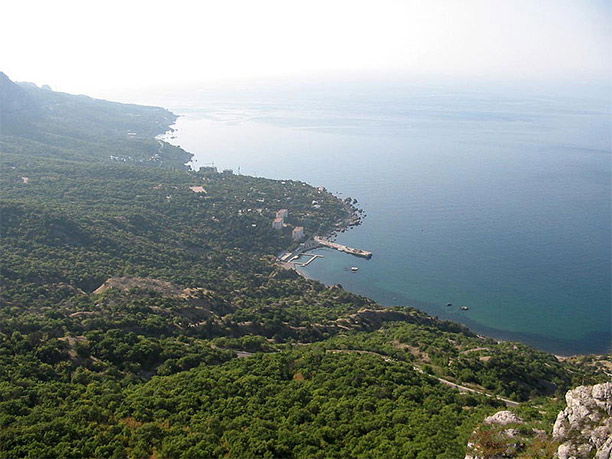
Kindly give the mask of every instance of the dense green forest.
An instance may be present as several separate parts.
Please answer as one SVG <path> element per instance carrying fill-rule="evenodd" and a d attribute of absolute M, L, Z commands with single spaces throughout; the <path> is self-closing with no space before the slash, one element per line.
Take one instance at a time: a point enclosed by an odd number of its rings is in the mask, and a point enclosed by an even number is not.
<path fill-rule="evenodd" d="M 368 299 L 303 277 L 277 263 L 277 253 L 292 247 L 291 226 L 303 226 L 308 235 L 333 231 L 355 211 L 351 204 L 302 182 L 270 180 L 224 173 L 208 168 L 192 171 L 184 166 L 191 154 L 157 139 L 174 121 L 176 116 L 161 108 L 119 104 L 59 93 L 30 84 L 16 84 L 0 73 L 0 426 L 0 458 L 122 457 L 355 457 L 448 458 L 463 457 L 468 438 L 483 417 L 512 402 L 524 402 L 520 408 L 536 414 L 550 412 L 529 406 L 558 407 L 558 395 L 574 385 L 605 380 L 598 357 L 560 361 L 551 355 L 517 343 L 505 343 L 477 336 L 461 325 L 442 321 L 409 307 L 385 308 Z M 276 210 L 288 208 L 287 228 L 278 232 L 270 226 Z"/>

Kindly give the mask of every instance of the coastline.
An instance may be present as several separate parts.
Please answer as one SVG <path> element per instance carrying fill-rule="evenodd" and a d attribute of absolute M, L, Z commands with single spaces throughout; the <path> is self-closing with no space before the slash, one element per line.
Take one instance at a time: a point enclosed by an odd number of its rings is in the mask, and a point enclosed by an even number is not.
<path fill-rule="evenodd" d="M 304 270 L 300 270 L 297 266 L 306 267 L 314 258 L 305 264 L 299 264 L 293 261 L 302 255 L 318 249 L 335 245 L 334 242 L 338 232 L 344 232 L 349 229 L 360 225 L 366 216 L 364 211 L 356 206 L 357 200 L 350 198 L 346 198 L 342 200 L 337 196 L 332 193 L 328 193 L 336 199 L 343 202 L 343 207 L 346 215 L 337 219 L 333 225 L 333 227 L 326 231 L 322 231 L 321 235 L 317 234 L 312 235 L 290 252 L 288 247 L 285 252 L 281 257 L 277 258 L 277 263 L 286 269 L 291 269 L 295 271 L 303 277 L 311 280 L 315 280 L 312 276 L 308 275 Z M 360 252 L 366 252 L 361 250 L 348 248 L 350 251 L 337 248 L 336 250 L 346 253 L 367 258 L 368 260 L 372 256 L 371 252 L 367 252 L 368 256 L 355 254 L 353 251 Z M 324 188 L 319 191 L 328 192 Z M 325 239 L 326 243 L 322 243 L 321 239 Z M 305 244 L 310 247 L 304 248 Z"/>
<path fill-rule="evenodd" d="M 287 269 L 291 269 L 293 270 L 299 275 L 304 278 L 308 280 L 313 280 L 317 281 L 318 280 L 310 276 L 305 272 L 296 266 L 294 266 L 290 268 Z"/>
<path fill-rule="evenodd" d="M 483 334 L 493 339 L 502 341 L 519 342 L 551 354 L 559 355 L 568 357 L 578 355 L 605 355 L 603 354 L 595 354 L 591 352 L 585 352 L 583 353 L 569 350 L 565 352 L 557 350 L 553 351 L 542 346 L 534 343 L 534 341 L 542 340 L 536 335 L 532 340 L 523 333 L 524 339 L 516 335 L 521 335 L 521 332 L 512 332 L 500 329 L 500 330 L 485 326 L 476 325 L 474 320 L 459 321 L 453 318 L 446 319 L 457 323 L 465 325 L 476 332 L 483 329 Z M 356 209 L 352 208 L 352 210 L 347 217 L 344 217 L 337 222 L 335 227 L 322 234 L 326 237 L 333 239 L 340 233 L 344 232 L 360 224 L 364 215 L 356 213 Z M 314 280 L 329 285 L 337 285 L 332 282 L 327 283 L 322 280 L 309 275 L 305 270 L 291 264 L 291 268 L 299 275 L 307 279 Z M 416 303 L 406 302 L 401 302 L 402 305 L 408 307 L 414 307 L 422 311 L 426 311 Z M 343 286 L 344 288 L 357 294 L 372 298 L 369 294 L 358 293 L 354 290 Z M 394 305 L 383 303 L 378 300 L 374 300 L 383 306 L 390 307 Z M 193 163 L 191 161 L 185 165 L 189 168 L 193 168 Z M 436 313 L 426 312 L 429 316 L 435 316 Z M 338 199 L 346 203 L 346 200 L 334 195 Z M 172 134 L 176 134 L 177 131 L 173 129 Z M 417 306 L 407 306 L 411 304 L 417 304 Z M 568 345 L 559 341 L 559 344 Z M 356 216 L 358 220 L 353 220 Z M 515 335 L 510 337 L 507 335 Z"/>
<path fill-rule="evenodd" d="M 478 323 L 471 319 L 464 318 L 465 322 L 458 321 L 453 318 L 442 317 L 441 320 L 447 320 L 465 326 L 485 339 L 492 339 L 499 343 L 518 343 L 532 347 L 555 356 L 560 361 L 574 358 L 585 357 L 605 357 L 611 355 L 612 349 L 608 352 L 588 352 L 582 353 L 571 350 L 565 352 L 558 349 L 553 351 L 546 349 L 544 344 L 540 345 L 534 341 L 538 341 L 537 337 L 532 337 L 524 333 L 492 328 Z M 324 237 L 334 240 L 338 233 L 347 231 L 359 225 L 362 221 L 361 212 L 357 209 L 351 206 L 346 209 L 352 209 L 352 213 L 345 218 L 337 220 L 336 228 L 328 232 L 324 233 Z M 305 279 L 318 281 L 329 287 L 339 284 L 335 283 L 328 283 L 311 275 L 300 266 L 293 263 L 280 262 L 284 267 L 292 270 Z M 381 306 L 386 308 L 403 307 L 416 309 L 434 318 L 438 318 L 438 315 L 428 312 L 416 302 L 407 302 L 399 304 L 384 304 L 377 300 L 374 300 Z M 321 249 L 325 249 L 325 247 L 315 247 L 302 253 L 308 253 L 314 250 Z M 369 295 L 360 293 L 346 289 L 353 293 L 362 295 L 372 299 Z M 352 224 L 355 218 L 359 220 L 356 224 Z M 343 284 L 341 288 L 347 288 Z"/>

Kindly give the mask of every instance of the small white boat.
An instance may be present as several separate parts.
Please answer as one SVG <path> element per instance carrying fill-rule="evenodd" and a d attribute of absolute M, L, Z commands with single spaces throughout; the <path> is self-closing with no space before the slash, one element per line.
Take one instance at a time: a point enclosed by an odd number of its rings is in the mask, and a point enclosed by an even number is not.
<path fill-rule="evenodd" d="M 358 271 L 359 268 L 354 266 L 352 268 L 351 266 L 351 271 L 355 272 Z"/>

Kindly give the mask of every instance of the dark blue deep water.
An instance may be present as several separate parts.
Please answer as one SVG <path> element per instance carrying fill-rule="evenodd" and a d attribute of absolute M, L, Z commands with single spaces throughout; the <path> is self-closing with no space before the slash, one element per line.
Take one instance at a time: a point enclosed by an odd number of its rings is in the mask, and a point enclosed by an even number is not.
<path fill-rule="evenodd" d="M 328 284 L 340 283 L 348 289 L 388 305 L 412 305 L 438 316 L 464 323 L 476 331 L 500 338 L 524 341 L 542 349 L 561 354 L 604 352 L 611 350 L 611 119 L 608 101 L 596 98 L 543 95 L 533 92 L 528 95 L 428 89 L 405 90 L 341 91 L 320 89 L 309 92 L 261 93 L 245 95 L 201 93 L 187 101 L 178 99 L 167 105 L 182 116 L 177 123 L 176 143 L 195 154 L 195 167 L 213 162 L 220 168 L 240 169 L 241 173 L 283 179 L 296 179 L 323 186 L 343 197 L 354 197 L 368 214 L 362 226 L 338 236 L 340 242 L 375 252 L 372 260 L 363 260 L 329 250 L 318 251 L 325 256 L 308 266 L 305 273 Z M 459 305 L 469 305 L 469 311 L 459 311 Z M 350 266 L 359 266 L 359 272 L 350 272 Z"/>

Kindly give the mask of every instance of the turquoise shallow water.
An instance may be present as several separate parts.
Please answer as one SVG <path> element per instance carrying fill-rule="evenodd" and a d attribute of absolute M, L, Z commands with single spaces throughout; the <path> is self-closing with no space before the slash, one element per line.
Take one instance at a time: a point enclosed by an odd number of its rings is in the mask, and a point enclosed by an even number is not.
<path fill-rule="evenodd" d="M 526 97 L 428 91 L 394 94 L 331 94 L 321 91 L 309 94 L 258 95 L 217 97 L 204 93 L 194 100 L 175 100 L 169 107 L 180 113 L 175 142 L 195 154 L 195 167 L 213 162 L 220 168 L 240 169 L 241 173 L 282 179 L 292 178 L 327 187 L 332 192 L 356 198 L 368 214 L 362 226 L 338 236 L 340 242 L 375 252 L 369 261 L 325 249 L 317 252 L 325 256 L 304 269 L 308 275 L 329 284 L 340 283 L 350 290 L 371 297 L 384 304 L 413 305 L 435 315 L 464 323 L 479 332 L 501 338 L 520 340 L 549 351 L 566 354 L 610 351 L 611 336 L 611 177 L 610 114 L 605 101 L 531 96 Z M 469 311 L 459 311 L 459 305 L 469 305 Z M 350 272 L 350 266 L 359 266 L 359 272 Z"/>

